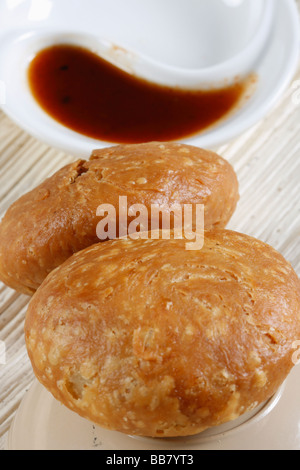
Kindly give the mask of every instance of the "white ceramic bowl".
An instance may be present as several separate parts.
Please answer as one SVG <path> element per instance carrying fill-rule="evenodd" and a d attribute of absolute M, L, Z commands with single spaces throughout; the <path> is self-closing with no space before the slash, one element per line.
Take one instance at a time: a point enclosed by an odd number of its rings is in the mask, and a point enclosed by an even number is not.
<path fill-rule="evenodd" d="M 69 0 L 6 0 L 0 4 L 0 79 L 5 92 L 5 101 L 2 105 L 3 110 L 16 122 L 30 133 L 52 146 L 60 148 L 77 156 L 87 156 L 93 149 L 107 146 L 111 143 L 92 139 L 72 131 L 57 122 L 44 112 L 32 97 L 27 80 L 27 70 L 29 62 L 40 49 L 55 43 L 73 43 L 88 47 L 128 71 L 160 83 L 194 88 L 220 84 L 253 71 L 258 75 L 257 89 L 251 99 L 232 115 L 215 126 L 184 141 L 191 144 L 206 147 L 214 147 L 234 137 L 255 123 L 265 115 L 288 85 L 295 71 L 299 52 L 299 26 L 297 12 L 294 0 L 262 0 L 258 3 L 251 0 L 145 0 L 109 0 L 73 0 L 71 4 Z"/>
<path fill-rule="evenodd" d="M 261 0 L 257 3 L 250 0 L 145 0 L 109 0 L 91 0 L 87 2 L 80 0 L 73 0 L 71 8 L 69 0 L 6 0 L 6 7 L 3 11 L 0 23 L 0 34 L 9 37 L 18 43 L 18 49 L 28 54 L 30 48 L 33 55 L 45 44 L 50 45 L 54 43 L 72 43 L 85 45 L 114 63 L 139 76 L 171 86 L 192 87 L 206 86 L 249 73 L 264 47 L 271 30 L 274 8 L 274 0 Z"/>

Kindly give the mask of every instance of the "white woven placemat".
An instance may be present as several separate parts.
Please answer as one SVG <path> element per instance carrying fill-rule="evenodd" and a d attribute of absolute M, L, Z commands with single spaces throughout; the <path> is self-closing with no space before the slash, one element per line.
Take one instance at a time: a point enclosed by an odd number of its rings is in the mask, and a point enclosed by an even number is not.
<path fill-rule="evenodd" d="M 270 244 L 284 255 L 292 264 L 300 276 L 300 69 L 290 87 L 272 112 L 261 122 L 237 139 L 215 150 L 231 162 L 238 174 L 241 198 L 238 208 L 230 224 L 229 228 L 254 236 Z M 72 156 L 50 148 L 22 131 L 0 111 L 0 218 L 4 214 L 10 204 L 23 194 L 64 165 L 74 160 Z M 0 451 L 4 448 L 6 435 L 13 416 L 21 400 L 33 379 L 33 375 L 25 347 L 23 333 L 24 318 L 28 297 L 16 293 L 0 283 L 0 347 L 5 343 L 5 364 L 0 364 Z"/>

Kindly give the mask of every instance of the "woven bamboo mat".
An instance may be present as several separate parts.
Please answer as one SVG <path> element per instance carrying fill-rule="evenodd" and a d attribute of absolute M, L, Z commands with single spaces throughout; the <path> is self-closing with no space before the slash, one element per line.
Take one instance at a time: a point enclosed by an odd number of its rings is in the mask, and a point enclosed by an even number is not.
<path fill-rule="evenodd" d="M 300 276 L 300 69 L 290 87 L 272 112 L 261 122 L 233 141 L 215 150 L 233 165 L 239 177 L 241 199 L 237 210 L 228 228 L 252 235 L 270 244 L 284 255 L 292 264 Z M 51 148 L 33 138 L 16 126 L 10 119 L 0 112 L 0 216 L 1 218 L 11 203 L 62 166 L 74 160 L 72 156 Z M 0 450 L 4 448 L 6 435 L 17 407 L 33 380 L 33 375 L 25 347 L 23 335 L 23 325 L 28 297 L 16 293 L 0 283 L 0 341 L 4 341 L 6 348 L 6 364 L 0 365 Z"/>

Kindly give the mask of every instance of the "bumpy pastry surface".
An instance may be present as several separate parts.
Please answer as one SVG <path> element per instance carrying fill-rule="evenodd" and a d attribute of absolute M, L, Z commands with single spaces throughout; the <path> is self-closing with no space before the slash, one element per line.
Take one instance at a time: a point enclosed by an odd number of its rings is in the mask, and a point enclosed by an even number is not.
<path fill-rule="evenodd" d="M 185 240 L 129 240 L 121 239 L 95 245 L 77 253 L 50 274 L 32 298 L 28 309 L 25 328 L 27 348 L 36 376 L 53 395 L 65 405 L 79 414 L 104 427 L 135 435 L 162 437 L 193 435 L 205 429 L 234 419 L 262 403 L 274 394 L 292 368 L 293 342 L 300 338 L 300 282 L 289 263 L 271 247 L 248 236 L 225 230 L 215 230 L 205 234 L 204 249 L 197 251 L 186 251 Z"/>
<path fill-rule="evenodd" d="M 80 160 L 61 169 L 35 189 L 22 197 L 10 207 L 0 225 L 0 279 L 10 287 L 30 295 L 37 289 L 48 273 L 58 266 L 74 253 L 99 241 L 95 230 L 100 218 L 96 216 L 97 207 L 101 204 L 112 204 L 117 210 L 119 206 L 119 196 L 128 196 L 128 208 L 133 204 L 143 204 L 149 209 L 152 204 L 204 204 L 206 228 L 225 227 L 235 209 L 238 199 L 238 184 L 235 172 L 229 163 L 214 153 L 186 145 L 173 143 L 147 143 L 149 144 L 125 145 L 94 151 L 89 161 Z"/>

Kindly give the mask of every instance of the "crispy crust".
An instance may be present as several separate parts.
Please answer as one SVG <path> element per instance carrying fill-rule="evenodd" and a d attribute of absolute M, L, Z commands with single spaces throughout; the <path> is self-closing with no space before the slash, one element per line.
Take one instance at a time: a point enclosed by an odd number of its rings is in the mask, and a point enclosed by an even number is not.
<path fill-rule="evenodd" d="M 269 246 L 248 236 L 225 230 L 206 232 L 204 248 L 199 251 L 186 251 L 185 240 L 116 240 L 92 246 L 73 256 L 49 275 L 30 302 L 26 318 L 25 333 L 28 351 L 36 376 L 53 395 L 65 405 L 79 414 L 104 427 L 130 434 L 159 437 L 181 436 L 196 434 L 207 428 L 232 420 L 270 398 L 285 379 L 292 367 L 293 341 L 300 339 L 300 284 L 297 276 L 288 262 Z"/>
<path fill-rule="evenodd" d="M 137 203 L 143 204 L 149 209 L 152 204 L 205 204 L 205 221 L 207 230 L 213 227 L 225 227 L 234 211 L 239 198 L 237 177 L 230 164 L 214 153 L 182 144 L 149 143 L 136 145 L 125 145 L 94 151 L 89 161 L 80 160 L 61 169 L 35 189 L 22 197 L 10 207 L 0 225 L 0 278 L 4 283 L 18 291 L 31 295 L 50 272 L 74 253 L 99 241 L 96 234 L 96 226 L 100 219 L 96 215 L 97 207 L 101 204 L 111 204 L 117 209 L 119 202 L 119 196 L 128 196 L 128 207 Z"/>

